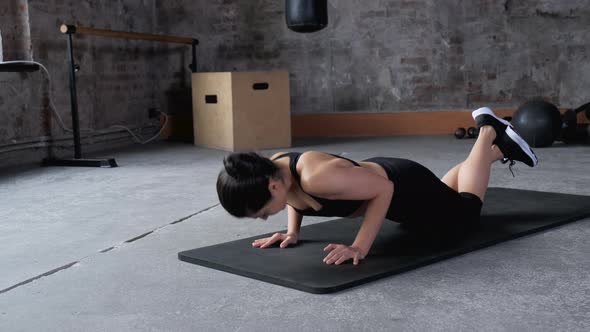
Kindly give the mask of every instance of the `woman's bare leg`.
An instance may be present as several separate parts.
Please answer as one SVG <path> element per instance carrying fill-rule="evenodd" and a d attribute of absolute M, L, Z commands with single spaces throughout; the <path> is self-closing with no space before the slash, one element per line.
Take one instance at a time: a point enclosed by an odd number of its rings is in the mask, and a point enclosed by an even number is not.
<path fill-rule="evenodd" d="M 496 135 L 494 129 L 490 126 L 483 126 L 480 130 L 479 135 L 469 155 L 466 160 L 452 168 L 441 180 L 456 191 L 461 192 L 469 192 L 475 194 L 483 201 L 488 186 L 492 163 L 503 158 L 503 155 L 496 145 L 492 145 Z"/>
<path fill-rule="evenodd" d="M 455 166 L 444 175 L 441 180 L 443 182 L 448 186 L 452 188 L 453 190 L 458 191 L 458 176 L 460 167 L 464 164 L 462 162 Z"/>

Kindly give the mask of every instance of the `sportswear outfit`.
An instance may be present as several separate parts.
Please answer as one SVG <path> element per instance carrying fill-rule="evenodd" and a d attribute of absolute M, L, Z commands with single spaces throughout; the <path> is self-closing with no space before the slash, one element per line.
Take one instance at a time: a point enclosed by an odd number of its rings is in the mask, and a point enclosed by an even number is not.
<path fill-rule="evenodd" d="M 386 157 L 373 157 L 362 161 L 377 163 L 384 169 L 389 179 L 394 185 L 394 193 L 385 217 L 393 221 L 410 225 L 454 226 L 471 225 L 478 222 L 483 203 L 477 195 L 469 192 L 457 192 L 448 186 L 427 168 L 416 162 L 406 159 Z M 516 161 L 520 161 L 532 167 L 538 164 L 538 159 L 528 144 L 515 131 L 509 122 L 496 116 L 490 108 L 484 107 L 472 112 L 472 116 L 477 124 L 478 129 L 487 125 L 493 127 L 496 133 L 496 138 L 494 142 L 504 155 L 503 163 L 510 162 L 510 170 Z M 331 200 L 307 194 L 323 206 L 318 212 L 311 208 L 303 210 L 294 208 L 299 214 L 310 216 L 324 216 L 345 217 L 349 216 L 361 206 L 364 201 L 356 200 Z M 289 152 L 279 156 L 274 160 L 285 157 L 290 157 L 289 166 L 292 175 L 301 188 L 300 178 L 296 168 L 297 163 L 302 153 L 296 152 Z M 362 167 L 356 161 L 337 155 L 331 154 L 336 157 L 348 160 L 357 167 Z"/>
<path fill-rule="evenodd" d="M 479 218 L 482 202 L 475 194 L 465 192 L 458 193 L 449 187 L 427 168 L 416 162 L 407 159 L 380 157 L 373 157 L 362 161 L 373 162 L 381 166 L 386 172 L 389 179 L 394 185 L 394 191 L 391 202 L 386 215 L 387 219 L 402 223 L 462 223 L 476 222 Z M 310 216 L 323 216 L 346 217 L 350 215 L 358 209 L 364 201 L 358 200 L 331 200 L 307 194 L 323 206 L 319 211 L 309 208 L 304 210 L 296 209 L 300 214 Z M 296 152 L 290 152 L 281 155 L 276 158 L 290 157 L 289 167 L 293 177 L 301 187 L 300 178 L 296 168 L 297 162 L 302 153 Z M 350 159 L 337 155 L 332 155 L 339 158 L 348 160 L 356 166 L 361 167 L 358 163 Z"/>

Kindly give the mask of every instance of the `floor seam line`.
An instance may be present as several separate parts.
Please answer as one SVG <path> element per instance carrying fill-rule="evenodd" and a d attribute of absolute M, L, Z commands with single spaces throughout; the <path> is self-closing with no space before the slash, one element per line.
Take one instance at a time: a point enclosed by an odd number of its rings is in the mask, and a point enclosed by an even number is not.
<path fill-rule="evenodd" d="M 19 287 L 30 283 L 36 280 L 56 273 L 60 271 L 68 269 L 79 262 L 80 261 L 76 261 L 70 263 L 54 269 L 36 276 L 32 278 L 26 280 L 9 287 L 2 290 L 0 290 L 0 294 L 2 294 L 12 290 Z"/>
<path fill-rule="evenodd" d="M 31 278 L 25 280 L 4 289 L 0 290 L 0 294 L 6 293 L 12 290 L 30 283 L 44 277 L 50 276 L 60 271 L 68 269 L 77 264 L 91 257 L 93 257 L 97 254 L 100 254 L 108 252 L 117 248 L 121 245 L 134 242 L 143 238 L 155 232 L 171 225 L 174 225 L 189 219 L 204 212 L 208 211 L 220 205 L 219 203 L 213 205 L 194 213 L 187 216 L 161 226 L 154 229 L 153 230 L 132 238 L 128 240 L 124 241 L 118 245 L 113 246 L 99 251 L 86 256 L 78 260 L 59 267 L 43 273 Z"/>

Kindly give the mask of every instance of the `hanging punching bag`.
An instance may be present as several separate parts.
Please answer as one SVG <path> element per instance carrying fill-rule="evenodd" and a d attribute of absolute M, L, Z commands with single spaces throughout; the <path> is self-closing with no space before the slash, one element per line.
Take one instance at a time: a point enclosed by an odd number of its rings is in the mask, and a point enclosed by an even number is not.
<path fill-rule="evenodd" d="M 285 0 L 285 11 L 286 21 L 288 28 L 296 32 L 306 33 L 318 31 L 326 27 L 328 23 L 327 0 Z"/>

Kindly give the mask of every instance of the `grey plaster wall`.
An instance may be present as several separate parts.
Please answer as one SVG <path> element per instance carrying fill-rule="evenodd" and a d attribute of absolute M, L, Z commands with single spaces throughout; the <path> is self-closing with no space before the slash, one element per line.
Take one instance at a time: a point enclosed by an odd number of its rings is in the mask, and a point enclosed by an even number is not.
<path fill-rule="evenodd" d="M 284 22 L 283 1 L 271 0 L 184 0 L 166 1 L 144 0 L 93 1 L 53 0 L 8 0 L 0 3 L 0 30 L 2 34 L 5 60 L 13 60 L 20 51 L 25 58 L 29 37 L 31 58 L 46 64 L 53 77 L 54 104 L 69 126 L 69 97 L 67 89 L 66 38 L 56 30 L 63 21 L 113 29 L 194 37 L 199 39 L 199 71 L 261 70 L 286 69 L 291 73 L 292 112 L 393 112 L 472 108 L 481 105 L 516 107 L 526 99 L 541 96 L 563 107 L 575 107 L 587 101 L 590 79 L 589 44 L 590 0 L 551 1 L 547 0 L 496 1 L 424 0 L 329 0 L 329 27 L 315 34 L 297 34 L 287 29 Z M 170 113 L 190 112 L 190 51 L 189 47 L 76 36 L 76 55 L 82 69 L 78 75 L 82 127 L 107 128 L 114 124 L 143 127 L 155 124 L 147 118 L 147 109 L 153 108 Z M 42 73 L 18 74 L 0 73 L 0 144 L 4 147 L 40 137 L 68 138 L 48 113 L 48 83 Z M 94 138 L 86 141 L 86 149 L 134 143 L 121 135 L 111 140 Z M 37 154 L 12 152 L 2 155 L 0 165 L 10 160 L 16 163 L 29 154 L 34 159 L 49 152 L 37 149 Z M 28 17 L 30 37 L 26 33 L 24 17 Z"/>

